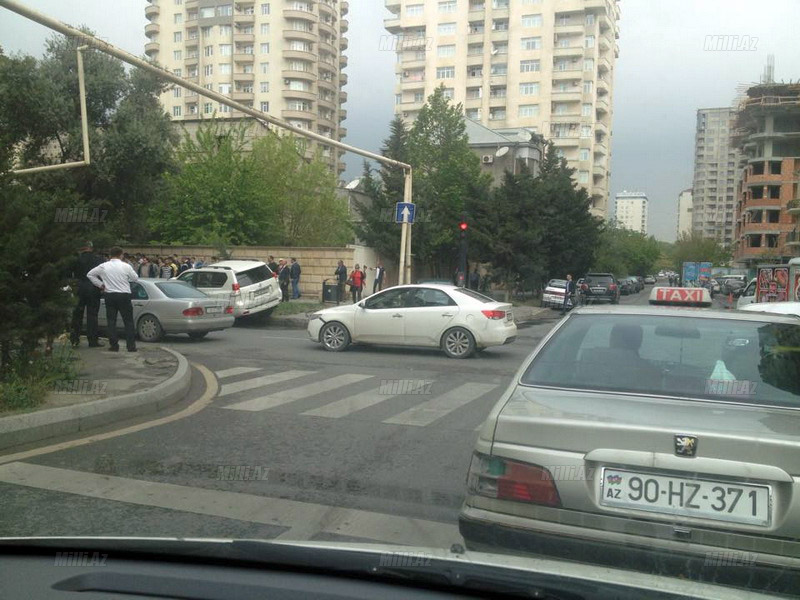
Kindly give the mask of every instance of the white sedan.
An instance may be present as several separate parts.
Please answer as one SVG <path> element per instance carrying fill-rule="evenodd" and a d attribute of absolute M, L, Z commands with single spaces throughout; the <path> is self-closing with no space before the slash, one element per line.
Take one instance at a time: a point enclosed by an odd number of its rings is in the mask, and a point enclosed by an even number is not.
<path fill-rule="evenodd" d="M 450 358 L 466 358 L 477 350 L 514 342 L 517 332 L 510 304 L 498 302 L 477 292 L 451 285 L 426 284 L 399 286 L 387 289 L 355 304 L 328 308 L 311 315 L 308 327 L 309 337 L 329 351 L 342 351 L 352 343 L 429 347 L 439 347 Z"/>

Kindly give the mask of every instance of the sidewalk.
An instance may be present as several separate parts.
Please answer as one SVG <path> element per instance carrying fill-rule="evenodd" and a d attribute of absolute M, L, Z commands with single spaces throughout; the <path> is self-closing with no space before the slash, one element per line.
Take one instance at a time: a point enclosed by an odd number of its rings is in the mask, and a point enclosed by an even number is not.
<path fill-rule="evenodd" d="M 89 348 L 83 345 L 74 351 L 80 366 L 76 379 L 57 382 L 43 404 L 30 411 L 5 414 L 0 417 L 0 449 L 38 441 L 57 436 L 76 433 L 117 421 L 156 412 L 182 399 L 189 390 L 191 372 L 187 360 L 177 352 L 156 346 L 148 347 L 140 344 L 138 353 L 128 353 L 123 349 L 118 353 L 109 352 L 106 346 L 99 348 Z"/>

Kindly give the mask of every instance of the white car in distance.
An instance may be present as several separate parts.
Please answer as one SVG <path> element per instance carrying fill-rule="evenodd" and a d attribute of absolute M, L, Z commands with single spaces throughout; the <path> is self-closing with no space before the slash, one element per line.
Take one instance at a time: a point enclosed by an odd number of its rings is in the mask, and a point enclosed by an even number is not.
<path fill-rule="evenodd" d="M 472 290 L 451 285 L 425 284 L 392 287 L 354 304 L 327 308 L 312 314 L 308 326 L 309 337 L 329 351 L 343 351 L 352 343 L 401 346 L 438 347 L 450 358 L 467 358 L 476 351 L 513 342 L 518 334 L 510 304 L 499 302 Z"/>

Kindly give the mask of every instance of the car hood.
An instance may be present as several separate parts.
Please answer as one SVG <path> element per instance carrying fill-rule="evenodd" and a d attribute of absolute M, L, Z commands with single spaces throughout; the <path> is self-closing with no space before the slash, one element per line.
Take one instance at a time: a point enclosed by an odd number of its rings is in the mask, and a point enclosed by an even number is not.
<path fill-rule="evenodd" d="M 674 455 L 674 434 L 689 434 L 699 437 L 698 455 L 748 463 L 758 462 L 760 456 L 791 475 L 800 473 L 800 415 L 798 410 L 705 401 L 687 400 L 607 393 L 587 392 L 518 386 L 500 411 L 494 433 L 493 443 L 540 447 L 583 453 L 598 449 L 626 450 Z"/>
<path fill-rule="evenodd" d="M 546 597 L 637 599 L 647 597 L 656 589 L 663 596 L 730 600 L 768 598 L 753 592 L 649 574 L 552 559 L 466 551 L 459 543 L 448 549 L 365 543 L 271 541 L 267 540 L 119 537 L 18 537 L 0 539 L 0 553 L 52 554 L 55 550 L 67 550 L 72 553 L 89 552 L 114 552 L 115 560 L 131 559 L 141 561 L 143 555 L 157 561 L 163 559 L 241 564 L 275 571 L 281 568 L 384 580 L 407 586 L 410 579 L 422 585 L 437 584 L 472 592 L 529 596 L 534 591 Z"/>

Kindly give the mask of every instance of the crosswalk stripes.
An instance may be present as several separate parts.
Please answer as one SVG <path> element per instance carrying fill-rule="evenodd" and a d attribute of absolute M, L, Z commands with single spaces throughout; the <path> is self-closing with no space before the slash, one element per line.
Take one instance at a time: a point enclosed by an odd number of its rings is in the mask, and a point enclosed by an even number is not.
<path fill-rule="evenodd" d="M 222 379 L 238 375 L 244 374 L 261 370 L 260 368 L 256 367 L 235 367 L 216 371 L 214 373 L 218 379 Z"/>
<path fill-rule="evenodd" d="M 379 390 L 373 389 L 327 404 L 318 408 L 301 413 L 306 416 L 313 416 L 331 418 L 340 418 L 363 409 L 376 405 L 382 402 L 387 401 L 402 395 L 403 394 L 380 394 Z M 416 387 L 415 389 L 407 390 L 406 393 L 412 393 L 417 391 Z M 422 382 L 419 387 L 423 387 L 426 383 Z"/>
<path fill-rule="evenodd" d="M 250 411 L 262 411 L 322 393 L 327 392 L 371 378 L 371 375 L 351 374 L 344 374 L 320 381 L 311 383 L 261 397 L 236 403 L 223 407 L 227 409 Z"/>
<path fill-rule="evenodd" d="M 290 370 L 250 379 L 244 380 L 222 385 L 218 397 L 223 397 L 232 394 L 286 381 L 313 374 L 313 371 L 300 371 Z"/>
<path fill-rule="evenodd" d="M 230 367 L 214 372 L 219 379 L 229 379 L 240 375 L 246 377 L 222 384 L 218 396 L 232 402 L 219 408 L 236 411 L 259 412 L 286 406 L 293 413 L 292 404 L 297 403 L 296 415 L 339 420 L 364 410 L 374 422 L 423 428 L 438 422 L 444 417 L 503 387 L 499 382 L 456 382 L 454 387 L 434 396 L 420 390 L 430 390 L 430 381 L 419 380 L 419 389 L 413 386 L 387 386 L 385 382 L 394 380 L 378 380 L 376 375 L 354 373 L 334 375 L 322 370 L 294 370 L 265 374 L 266 369 L 254 367 Z M 457 421 L 461 426 L 466 419 L 469 428 L 479 432 L 482 422 L 476 427 L 470 413 L 461 413 Z M 417 380 L 395 380 L 399 383 L 415 383 Z M 351 390 L 347 389 L 362 382 L 366 383 Z M 293 380 L 306 379 L 298 385 Z M 254 398 L 254 392 L 264 394 Z M 412 402 L 417 403 L 409 408 Z"/>
<path fill-rule="evenodd" d="M 384 423 L 417 426 L 426 426 L 441 418 L 450 412 L 467 404 L 489 392 L 499 386 L 493 384 L 475 383 L 468 383 L 457 387 L 429 401 L 409 409 L 383 421 Z"/>

